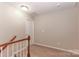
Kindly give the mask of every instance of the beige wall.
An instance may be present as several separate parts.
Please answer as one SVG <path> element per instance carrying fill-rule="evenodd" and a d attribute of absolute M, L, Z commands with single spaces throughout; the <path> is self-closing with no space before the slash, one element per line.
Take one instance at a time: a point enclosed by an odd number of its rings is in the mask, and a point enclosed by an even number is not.
<path fill-rule="evenodd" d="M 15 34 L 17 37 L 17 39 L 19 39 L 23 38 L 30 33 L 27 33 L 32 31 L 27 31 L 28 28 L 32 28 L 26 25 L 26 24 L 30 25 L 29 24 L 28 22 L 32 22 L 27 20 L 29 20 L 29 19 L 26 13 L 22 11 L 17 8 L 14 7 L 10 5 L 4 4 L 0 4 L 0 45 L 2 41 L 3 42 L 10 40 L 8 39 L 11 39 Z"/>
<path fill-rule="evenodd" d="M 78 44 L 77 45 L 79 50 L 79 11 L 78 11 L 78 15 L 77 15 L 78 16 L 78 20 L 77 20 L 77 30 L 78 32 L 77 32 L 77 36 L 78 36 Z M 78 9 L 79 10 L 79 9 Z"/>
<path fill-rule="evenodd" d="M 79 43 L 78 36 L 78 19 L 77 18 L 78 14 L 76 13 L 79 13 L 78 11 L 79 9 L 77 8 L 72 7 L 74 8 L 59 11 L 52 13 L 54 12 L 47 13 L 42 15 L 36 16 L 35 23 L 34 22 L 35 28 L 34 29 L 35 33 L 34 31 L 35 35 L 34 34 L 35 39 L 35 43 L 43 44 L 46 45 L 50 46 L 55 47 L 66 49 L 69 49 L 70 50 L 79 48 L 78 44 L 79 45 L 78 41 Z"/>

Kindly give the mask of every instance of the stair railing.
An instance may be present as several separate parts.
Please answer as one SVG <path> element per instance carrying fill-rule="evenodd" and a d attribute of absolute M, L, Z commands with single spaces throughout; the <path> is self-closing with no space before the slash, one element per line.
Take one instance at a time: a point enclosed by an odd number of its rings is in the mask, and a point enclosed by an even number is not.
<path fill-rule="evenodd" d="M 9 42 L 0 45 L 0 50 L 1 52 L 0 52 L 0 55 L 1 57 L 26 57 L 26 54 L 23 54 L 23 53 L 27 53 L 27 57 L 30 57 L 30 36 L 27 36 L 26 38 L 23 39 L 20 39 L 20 40 L 15 40 L 15 41 L 13 41 L 16 37 L 14 37 L 14 39 Z M 24 52 L 23 50 L 25 50 Z M 5 48 L 7 48 L 5 49 Z M 3 47 L 4 47 L 4 48 Z M 3 50 L 4 49 L 4 50 Z M 23 51 L 23 52 L 22 51 Z M 20 53 L 20 54 L 19 53 Z"/>

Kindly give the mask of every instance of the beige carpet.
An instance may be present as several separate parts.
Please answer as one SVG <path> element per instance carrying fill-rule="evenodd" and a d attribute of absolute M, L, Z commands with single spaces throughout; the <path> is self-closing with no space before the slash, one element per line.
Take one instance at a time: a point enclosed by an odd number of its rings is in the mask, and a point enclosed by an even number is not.
<path fill-rule="evenodd" d="M 71 53 L 59 50 L 55 49 L 53 49 L 41 46 L 37 45 L 31 45 L 31 57 L 79 57 L 79 55 L 78 55 Z M 26 53 L 26 50 L 22 51 L 22 52 Z M 26 54 L 25 53 L 25 55 L 26 55 Z"/>

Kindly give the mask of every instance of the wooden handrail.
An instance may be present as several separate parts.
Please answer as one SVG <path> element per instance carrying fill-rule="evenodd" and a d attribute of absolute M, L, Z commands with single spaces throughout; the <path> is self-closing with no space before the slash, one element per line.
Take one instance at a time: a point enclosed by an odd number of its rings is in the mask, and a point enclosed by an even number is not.
<path fill-rule="evenodd" d="M 9 42 L 14 41 L 16 37 L 15 35 Z M 6 45 L 1 49 L 3 50 L 8 46 Z"/>
<path fill-rule="evenodd" d="M 6 45 L 2 47 L 2 51 L 7 48 L 7 45 Z M 14 40 L 15 40 L 16 36 L 15 36 L 8 42 L 10 42 Z M 1 49 L 0 51 L 1 53 Z"/>
<path fill-rule="evenodd" d="M 0 45 L 0 47 L 11 44 L 19 42 L 26 40 L 30 40 L 28 39 L 29 35 L 27 38 L 22 39 L 10 42 L 5 43 Z"/>

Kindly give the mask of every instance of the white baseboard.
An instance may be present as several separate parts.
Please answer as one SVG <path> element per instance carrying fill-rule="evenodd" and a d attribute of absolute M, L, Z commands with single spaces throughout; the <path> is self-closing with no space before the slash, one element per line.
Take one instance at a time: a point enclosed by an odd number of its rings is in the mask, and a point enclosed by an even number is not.
<path fill-rule="evenodd" d="M 79 55 L 79 52 L 73 51 L 74 50 L 69 50 L 61 48 L 55 47 L 50 46 L 38 43 L 33 43 L 36 45 L 42 46 L 54 49 L 57 49 L 63 51 L 68 52 Z"/>
<path fill-rule="evenodd" d="M 69 51 L 73 52 L 77 54 L 79 54 L 79 50 L 78 49 L 74 49 Z"/>

